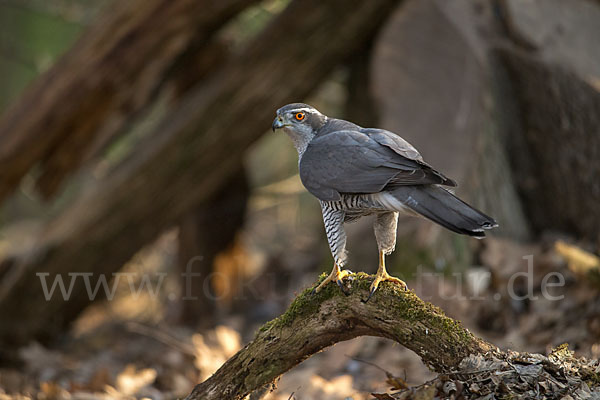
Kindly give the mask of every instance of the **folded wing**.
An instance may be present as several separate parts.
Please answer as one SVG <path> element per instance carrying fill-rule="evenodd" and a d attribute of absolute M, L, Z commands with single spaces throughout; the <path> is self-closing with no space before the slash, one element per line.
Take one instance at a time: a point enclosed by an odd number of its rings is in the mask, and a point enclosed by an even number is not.
<path fill-rule="evenodd" d="M 378 129 L 336 130 L 320 136 L 312 141 L 303 155 L 300 164 L 300 177 L 305 187 L 314 195 L 323 201 L 335 201 L 340 199 L 340 194 L 377 193 L 386 188 L 398 186 L 436 184 L 456 186 L 455 182 L 449 179 L 424 162 L 416 149 L 398 136 L 388 131 Z"/>

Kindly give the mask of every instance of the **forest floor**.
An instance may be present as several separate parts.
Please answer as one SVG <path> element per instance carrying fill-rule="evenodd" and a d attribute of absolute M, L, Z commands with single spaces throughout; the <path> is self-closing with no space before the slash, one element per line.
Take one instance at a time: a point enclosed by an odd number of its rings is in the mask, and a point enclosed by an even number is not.
<path fill-rule="evenodd" d="M 162 298 L 140 295 L 120 296 L 118 292 L 113 301 L 99 302 L 82 316 L 68 336 L 50 349 L 34 342 L 18 350 L 18 363 L 0 367 L 0 399 L 50 399 L 137 398 L 170 399 L 185 397 L 195 384 L 207 378 L 246 342 L 250 340 L 264 319 L 241 311 L 222 318 L 218 326 L 197 333 L 193 329 L 172 324 L 168 319 L 173 306 Z M 459 320 L 472 331 L 501 348 L 547 354 L 553 348 L 565 342 L 578 355 L 593 358 L 600 357 L 600 298 L 598 290 L 581 270 L 576 248 L 540 244 L 524 246 L 509 241 L 489 238 L 480 254 L 481 265 L 471 270 L 465 282 L 447 274 L 430 274 L 419 282 L 407 282 L 422 298 L 442 307 L 448 315 Z M 388 340 L 368 336 L 338 344 L 311 358 L 283 376 L 265 398 L 272 400 L 303 399 L 373 399 L 372 393 L 391 393 L 403 387 L 421 384 L 435 377 L 413 353 Z M 142 253 L 128 268 L 161 268 L 175 254 L 175 236 L 171 233 L 163 237 L 151 248 Z M 546 293 L 542 289 L 543 280 L 550 272 L 559 272 L 564 279 L 564 285 L 552 287 Z M 280 312 L 288 300 L 268 300 L 260 306 Z M 507 291 L 515 272 L 523 279 L 513 279 L 513 299 Z M 532 254 L 534 261 L 530 270 L 522 254 Z M 316 273 L 305 273 L 306 281 L 316 280 Z M 517 300 L 514 295 L 525 297 L 529 293 L 529 299 Z"/>

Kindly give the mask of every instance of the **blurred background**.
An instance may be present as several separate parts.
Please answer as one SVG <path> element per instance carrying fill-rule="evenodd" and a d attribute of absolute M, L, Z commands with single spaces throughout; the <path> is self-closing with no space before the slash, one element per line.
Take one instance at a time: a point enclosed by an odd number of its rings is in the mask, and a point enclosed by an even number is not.
<path fill-rule="evenodd" d="M 0 398 L 136 398 L 171 399 L 184 396 L 252 338 L 259 326 L 283 312 L 294 297 L 332 267 L 318 202 L 303 188 L 297 174 L 297 155 L 287 136 L 269 131 L 276 109 L 289 102 L 307 102 L 327 115 L 396 132 L 417 147 L 429 163 L 460 183 L 456 193 L 495 218 L 501 226 L 482 242 L 452 234 L 424 220 L 401 218 L 397 248 L 388 261 L 389 272 L 404 279 L 421 297 L 438 305 L 471 330 L 502 348 L 543 353 L 564 342 L 580 356 L 600 356 L 600 248 L 600 2 L 589 0 L 380 0 L 362 1 L 274 0 L 0 0 Z M 416 386 L 433 376 L 414 354 L 386 340 L 364 337 L 336 345 L 287 373 L 267 399 L 366 399 L 389 388 L 382 368 Z M 378 253 L 369 218 L 347 226 L 350 270 L 375 273 Z"/>

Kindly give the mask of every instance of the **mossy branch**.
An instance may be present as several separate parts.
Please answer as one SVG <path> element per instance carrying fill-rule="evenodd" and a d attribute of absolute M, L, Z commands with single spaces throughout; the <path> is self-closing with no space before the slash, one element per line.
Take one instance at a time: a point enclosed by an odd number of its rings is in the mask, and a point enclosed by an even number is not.
<path fill-rule="evenodd" d="M 331 284 L 317 294 L 311 294 L 312 288 L 307 289 L 296 298 L 285 313 L 264 325 L 253 340 L 230 359 L 209 379 L 195 387 L 187 399 L 240 399 L 255 390 L 274 381 L 278 377 L 312 355 L 333 344 L 364 335 L 384 337 L 393 340 L 417 353 L 426 365 L 438 372 L 447 372 L 457 369 L 460 362 L 467 356 L 473 354 L 480 355 L 495 350 L 494 346 L 476 337 L 454 320 L 444 315 L 441 309 L 423 301 L 411 291 L 405 291 L 388 282 L 383 283 L 373 297 L 365 303 L 373 277 L 363 273 L 354 274 L 349 295 L 344 295 L 336 285 Z"/>

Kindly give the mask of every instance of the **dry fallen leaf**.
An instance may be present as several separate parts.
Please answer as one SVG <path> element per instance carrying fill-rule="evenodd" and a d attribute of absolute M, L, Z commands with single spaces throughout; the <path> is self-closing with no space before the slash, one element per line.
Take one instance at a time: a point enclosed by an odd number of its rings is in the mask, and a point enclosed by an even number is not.
<path fill-rule="evenodd" d="M 386 393 L 371 393 L 371 395 L 375 398 L 379 400 L 395 400 L 392 396 Z"/>
<path fill-rule="evenodd" d="M 135 366 L 130 364 L 125 369 L 125 370 L 118 375 L 116 381 L 116 389 L 121 393 L 125 395 L 133 395 L 140 391 L 143 388 L 153 383 L 156 378 L 157 374 L 156 370 L 150 368 L 138 370 L 137 371 Z"/>

